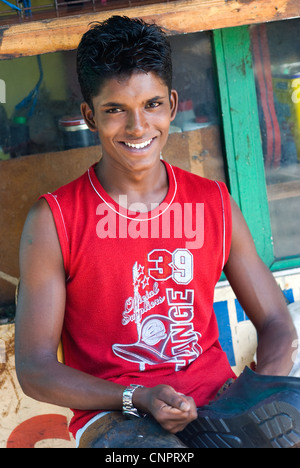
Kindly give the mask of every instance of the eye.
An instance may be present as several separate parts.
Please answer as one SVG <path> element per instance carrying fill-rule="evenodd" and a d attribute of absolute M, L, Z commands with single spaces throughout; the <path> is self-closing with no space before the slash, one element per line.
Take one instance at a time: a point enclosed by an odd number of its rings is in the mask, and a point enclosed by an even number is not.
<path fill-rule="evenodd" d="M 146 108 L 153 109 L 158 108 L 162 103 L 155 101 L 156 102 L 151 102 L 146 105 Z"/>
<path fill-rule="evenodd" d="M 109 108 L 111 109 L 107 109 L 105 112 L 105 113 L 110 114 L 116 114 L 122 112 L 122 109 L 120 108 Z"/>

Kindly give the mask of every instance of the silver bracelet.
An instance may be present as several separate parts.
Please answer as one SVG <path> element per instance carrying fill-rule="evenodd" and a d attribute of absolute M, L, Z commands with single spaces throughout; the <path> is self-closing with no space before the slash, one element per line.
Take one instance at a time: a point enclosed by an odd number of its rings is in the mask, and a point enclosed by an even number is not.
<path fill-rule="evenodd" d="M 134 391 L 138 388 L 142 388 L 144 386 L 140 385 L 132 384 L 130 386 L 126 388 L 123 392 L 123 405 L 122 412 L 126 417 L 130 417 L 132 416 L 140 418 L 141 416 L 138 411 L 133 405 L 133 404 L 132 400 Z"/>

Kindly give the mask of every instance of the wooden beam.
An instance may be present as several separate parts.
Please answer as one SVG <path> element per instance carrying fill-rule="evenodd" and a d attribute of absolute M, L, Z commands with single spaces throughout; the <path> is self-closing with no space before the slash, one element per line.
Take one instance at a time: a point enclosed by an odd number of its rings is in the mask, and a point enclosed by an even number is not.
<path fill-rule="evenodd" d="M 276 184 L 274 184 L 267 186 L 268 196 L 268 201 L 275 201 L 288 198 L 300 197 L 300 182 L 299 180 L 297 181 L 293 181 Z"/>
<path fill-rule="evenodd" d="M 215 29 L 300 17 L 300 5 L 298 0 L 179 0 L 163 3 L 132 7 L 66 17 L 35 21 L 12 25 L 0 25 L 0 59 L 34 55 L 63 50 L 71 50 L 76 48 L 82 35 L 88 28 L 88 24 L 93 21 L 101 21 L 114 14 L 126 15 L 130 17 L 140 17 L 148 21 L 154 21 L 164 27 L 171 34 L 189 33 L 198 31 Z"/>

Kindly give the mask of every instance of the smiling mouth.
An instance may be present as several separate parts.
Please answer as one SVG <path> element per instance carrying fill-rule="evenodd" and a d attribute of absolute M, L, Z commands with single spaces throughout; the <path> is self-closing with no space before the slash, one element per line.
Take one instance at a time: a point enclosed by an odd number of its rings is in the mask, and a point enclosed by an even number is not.
<path fill-rule="evenodd" d="M 134 143 L 127 142 L 123 142 L 124 145 L 130 148 L 137 149 L 143 149 L 147 147 L 152 143 L 153 139 L 152 137 L 152 139 L 139 143 L 134 144 Z"/>

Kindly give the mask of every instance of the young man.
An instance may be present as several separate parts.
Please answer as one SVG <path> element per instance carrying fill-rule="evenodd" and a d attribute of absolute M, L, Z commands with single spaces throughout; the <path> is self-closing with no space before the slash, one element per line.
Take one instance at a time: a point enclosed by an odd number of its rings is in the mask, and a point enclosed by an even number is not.
<path fill-rule="evenodd" d="M 223 268 L 241 304 L 257 329 L 259 339 L 257 374 L 247 373 L 227 390 L 236 392 L 245 385 L 250 392 L 245 404 L 248 409 L 254 404 L 267 409 L 270 395 L 278 394 L 290 381 L 277 377 L 278 390 L 270 390 L 270 376 L 286 376 L 291 372 L 295 330 L 281 293 L 268 270 L 258 257 L 246 223 L 223 183 L 206 180 L 164 163 L 160 156 L 168 137 L 169 126 L 176 114 L 178 95 L 172 88 L 172 71 L 170 46 L 166 36 L 157 26 L 124 17 L 113 17 L 104 23 L 94 25 L 83 37 L 78 49 L 78 75 L 84 99 L 81 111 L 90 129 L 99 133 L 102 146 L 102 159 L 79 179 L 40 199 L 30 212 L 24 228 L 20 251 L 21 282 L 16 322 L 16 363 L 19 379 L 25 393 L 34 398 L 75 409 L 70 428 L 80 441 L 80 447 L 183 447 L 176 433 L 187 443 L 191 433 L 193 441 L 198 437 L 201 408 L 212 400 L 225 382 L 235 377 L 219 344 L 217 323 L 213 310 L 214 289 Z M 232 446 L 271 445 L 271 436 L 266 436 L 255 419 L 249 435 L 236 433 L 250 415 L 239 409 L 228 413 L 221 398 L 220 416 L 224 422 L 217 439 Z M 290 407 L 295 442 L 300 442 L 299 413 L 294 406 Z M 256 390 L 263 384 L 261 401 L 251 402 L 253 382 Z M 58 363 L 56 354 L 62 336 L 65 364 Z M 284 401 L 279 404 L 275 417 L 281 418 L 282 407 L 290 404 Z"/>

